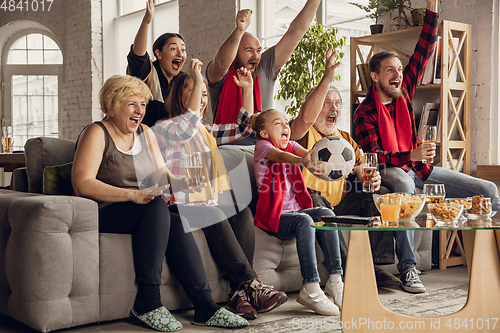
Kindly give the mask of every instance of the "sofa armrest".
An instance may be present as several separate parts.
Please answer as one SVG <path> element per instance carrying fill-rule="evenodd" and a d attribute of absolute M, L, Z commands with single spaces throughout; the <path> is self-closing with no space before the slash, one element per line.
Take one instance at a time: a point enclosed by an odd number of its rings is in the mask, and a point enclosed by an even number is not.
<path fill-rule="evenodd" d="M 5 228 L 7 222 L 11 229 L 7 239 L 5 250 L 1 255 L 5 257 L 5 273 L 11 292 L 8 298 L 7 315 L 36 329 L 44 332 L 99 321 L 99 261 L 98 238 L 98 219 L 97 204 L 91 200 L 77 197 L 41 195 L 17 192 L 7 195 L 0 195 L 0 227 Z"/>
<path fill-rule="evenodd" d="M 28 192 L 28 181 L 27 176 L 26 167 L 20 167 L 22 168 L 17 168 L 13 171 L 12 175 L 12 179 L 10 189 L 15 191 L 24 192 Z"/>

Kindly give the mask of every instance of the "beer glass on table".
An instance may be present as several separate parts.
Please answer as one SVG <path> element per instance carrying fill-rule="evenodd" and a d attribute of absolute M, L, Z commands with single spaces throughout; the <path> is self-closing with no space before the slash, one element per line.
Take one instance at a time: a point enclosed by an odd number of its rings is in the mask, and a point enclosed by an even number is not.
<path fill-rule="evenodd" d="M 423 134 L 422 143 L 436 143 L 437 137 L 437 126 L 425 125 Z M 433 159 L 432 159 L 427 160 L 425 159 L 421 161 L 424 163 L 433 163 Z"/>
<path fill-rule="evenodd" d="M 5 153 L 12 153 L 12 146 L 13 142 L 12 127 L 10 126 L 5 126 L 3 127 L 2 128 L 2 144 L 3 148 L 2 152 Z"/>
<path fill-rule="evenodd" d="M 363 192 L 367 192 L 372 193 L 374 192 L 374 186 L 372 180 L 372 178 L 377 169 L 378 159 L 378 157 L 376 153 L 365 153 L 364 155 L 363 172 Z"/>
<path fill-rule="evenodd" d="M 201 152 L 196 152 L 194 153 L 188 154 L 184 156 L 184 167 L 188 178 L 190 183 L 199 191 L 202 187 L 202 172 L 203 166 Z"/>
<path fill-rule="evenodd" d="M 423 192 L 426 196 L 427 219 L 426 224 L 427 227 L 433 227 L 434 223 L 427 204 L 438 203 L 443 203 L 446 193 L 444 184 L 424 184 Z"/>

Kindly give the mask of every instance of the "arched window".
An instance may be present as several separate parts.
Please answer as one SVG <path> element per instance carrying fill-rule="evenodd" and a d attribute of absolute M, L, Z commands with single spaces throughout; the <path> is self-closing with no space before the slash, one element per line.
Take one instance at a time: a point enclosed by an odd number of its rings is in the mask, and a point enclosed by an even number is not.
<path fill-rule="evenodd" d="M 45 34 L 36 32 L 37 33 L 22 33 L 15 36 L 11 39 L 11 43 L 7 43 L 7 50 L 4 54 L 5 63 L 4 68 L 4 92 L 5 108 L 3 113 L 2 126 L 11 125 L 12 129 L 14 150 L 22 150 L 27 139 L 39 136 L 57 137 L 59 129 L 58 120 L 63 62 L 62 52 L 54 40 Z"/>

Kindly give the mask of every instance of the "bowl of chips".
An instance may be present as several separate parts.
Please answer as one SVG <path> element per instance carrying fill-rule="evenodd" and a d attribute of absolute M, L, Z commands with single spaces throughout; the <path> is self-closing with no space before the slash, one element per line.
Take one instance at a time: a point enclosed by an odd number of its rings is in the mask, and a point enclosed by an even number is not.
<path fill-rule="evenodd" d="M 466 218 L 471 220 L 485 218 L 489 218 L 493 216 L 497 212 L 493 211 L 492 212 L 491 198 L 485 197 L 482 195 L 478 195 L 471 198 L 471 207 L 465 212 Z"/>
<path fill-rule="evenodd" d="M 425 194 L 418 194 L 396 193 L 389 193 L 382 196 L 396 196 L 401 198 L 401 205 L 399 215 L 399 222 L 414 222 L 416 217 L 422 210 L 425 204 Z M 373 195 L 376 207 L 380 211 L 379 203 L 379 199 L 380 195 L 375 194 Z"/>
<path fill-rule="evenodd" d="M 450 226 L 458 226 L 460 217 L 462 213 L 464 206 L 460 204 L 452 202 L 446 203 L 438 203 L 428 204 L 428 211 L 431 215 L 437 227 Z"/>

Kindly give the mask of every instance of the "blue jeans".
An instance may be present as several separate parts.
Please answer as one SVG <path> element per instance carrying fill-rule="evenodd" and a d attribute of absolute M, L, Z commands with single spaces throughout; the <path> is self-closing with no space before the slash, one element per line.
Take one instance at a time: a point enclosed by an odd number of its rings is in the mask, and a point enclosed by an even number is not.
<path fill-rule="evenodd" d="M 400 231 L 395 231 L 394 236 L 396 244 L 396 253 L 398 260 L 397 268 L 399 272 L 403 273 L 410 268 L 416 267 L 417 262 L 413 251 L 414 247 L 414 230 L 402 230 Z"/>
<path fill-rule="evenodd" d="M 279 222 L 279 227 L 276 233 L 267 231 L 272 235 L 281 239 L 289 239 L 296 238 L 297 251 L 298 253 L 303 283 L 320 282 L 319 272 L 318 274 L 315 246 L 316 237 L 325 257 L 328 271 L 329 274 L 343 274 L 342 270 L 339 240 L 337 231 L 331 230 L 318 230 L 311 227 L 311 223 L 321 221 L 321 216 L 333 216 L 334 212 L 325 207 L 316 207 L 292 212 L 282 213 Z"/>
<path fill-rule="evenodd" d="M 415 193 L 415 187 L 422 188 L 424 184 L 445 184 L 446 197 L 453 198 L 460 198 L 478 195 L 483 195 L 491 198 L 492 206 L 492 210 L 496 211 L 500 211 L 500 199 L 497 186 L 492 182 L 474 177 L 452 170 L 440 167 L 434 166 L 433 170 L 426 181 L 422 181 L 418 175 L 412 169 L 407 173 L 403 170 L 399 168 L 389 168 L 382 171 L 382 185 L 387 187 L 394 192 Z"/>

